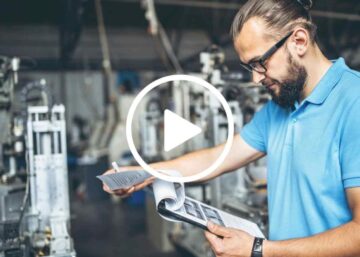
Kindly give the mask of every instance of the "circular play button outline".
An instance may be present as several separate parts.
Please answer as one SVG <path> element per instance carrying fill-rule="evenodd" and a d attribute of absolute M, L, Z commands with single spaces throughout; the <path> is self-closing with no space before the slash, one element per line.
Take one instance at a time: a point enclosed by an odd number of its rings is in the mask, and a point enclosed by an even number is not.
<path fill-rule="evenodd" d="M 234 134 L 234 121 L 231 109 L 224 97 L 215 87 L 206 81 L 200 78 L 188 75 L 169 75 L 156 80 L 151 83 L 141 90 L 139 94 L 135 98 L 131 105 L 127 116 L 126 125 L 126 136 L 129 148 L 135 159 L 142 168 L 154 176 L 166 181 L 180 183 L 191 182 L 199 180 L 207 176 L 216 170 L 223 162 L 230 151 L 233 142 Z M 228 134 L 224 149 L 220 155 L 212 165 L 200 173 L 194 175 L 183 177 L 174 177 L 165 175 L 155 170 L 142 159 L 135 146 L 132 136 L 132 122 L 136 109 L 140 102 L 145 96 L 148 93 L 155 88 L 163 84 L 175 81 L 186 81 L 195 83 L 209 90 L 219 100 L 225 111 L 228 122 Z"/>

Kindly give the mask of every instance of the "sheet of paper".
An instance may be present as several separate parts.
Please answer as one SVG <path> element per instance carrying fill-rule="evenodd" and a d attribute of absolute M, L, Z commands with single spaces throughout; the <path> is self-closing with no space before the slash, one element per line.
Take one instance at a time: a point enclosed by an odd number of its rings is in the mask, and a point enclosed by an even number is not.
<path fill-rule="evenodd" d="M 220 210 L 219 211 L 219 212 L 225 223 L 225 226 L 245 231 L 250 234 L 256 237 L 260 237 L 265 238 L 265 237 L 258 226 L 258 225 L 250 221 L 233 215 Z"/>
<path fill-rule="evenodd" d="M 97 176 L 97 178 L 101 180 L 104 183 L 112 190 L 122 189 L 127 188 L 140 183 L 147 179 L 151 177 L 151 174 L 143 170 L 140 170 L 136 171 L 127 171 L 112 173 L 110 174 Z"/>

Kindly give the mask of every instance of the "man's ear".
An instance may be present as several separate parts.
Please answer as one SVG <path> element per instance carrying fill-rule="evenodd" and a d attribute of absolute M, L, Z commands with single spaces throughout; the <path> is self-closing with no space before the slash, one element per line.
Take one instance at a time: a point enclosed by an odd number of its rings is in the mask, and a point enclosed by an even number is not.
<path fill-rule="evenodd" d="M 300 57 L 303 57 L 306 53 L 308 50 L 309 45 L 310 43 L 310 39 L 308 31 L 306 29 L 299 27 L 298 27 L 294 29 L 294 32 L 290 39 L 289 45 L 290 47 L 290 51 L 293 51 L 293 54 L 295 54 Z"/>

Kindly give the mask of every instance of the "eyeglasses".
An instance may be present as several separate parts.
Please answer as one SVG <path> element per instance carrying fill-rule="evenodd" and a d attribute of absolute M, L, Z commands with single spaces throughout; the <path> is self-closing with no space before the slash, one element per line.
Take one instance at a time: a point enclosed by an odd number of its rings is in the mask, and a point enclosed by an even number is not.
<path fill-rule="evenodd" d="M 292 31 L 289 33 L 279 41 L 272 47 L 259 58 L 255 60 L 253 60 L 248 63 L 244 63 L 240 61 L 240 64 L 246 69 L 251 72 L 255 71 L 259 73 L 264 73 L 268 70 L 267 69 L 265 65 L 265 61 L 273 55 L 279 48 L 283 46 L 283 45 L 290 36 L 292 35 L 293 31 Z"/>

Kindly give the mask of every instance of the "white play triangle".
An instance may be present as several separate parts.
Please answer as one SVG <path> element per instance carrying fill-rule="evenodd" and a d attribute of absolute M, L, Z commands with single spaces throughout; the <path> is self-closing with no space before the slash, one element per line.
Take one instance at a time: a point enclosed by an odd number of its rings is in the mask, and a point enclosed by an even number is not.
<path fill-rule="evenodd" d="M 171 150 L 180 145 L 186 141 L 194 137 L 202 132 L 201 128 L 184 119 L 178 115 L 171 111 L 166 109 L 164 113 L 164 150 L 167 152 Z"/>

